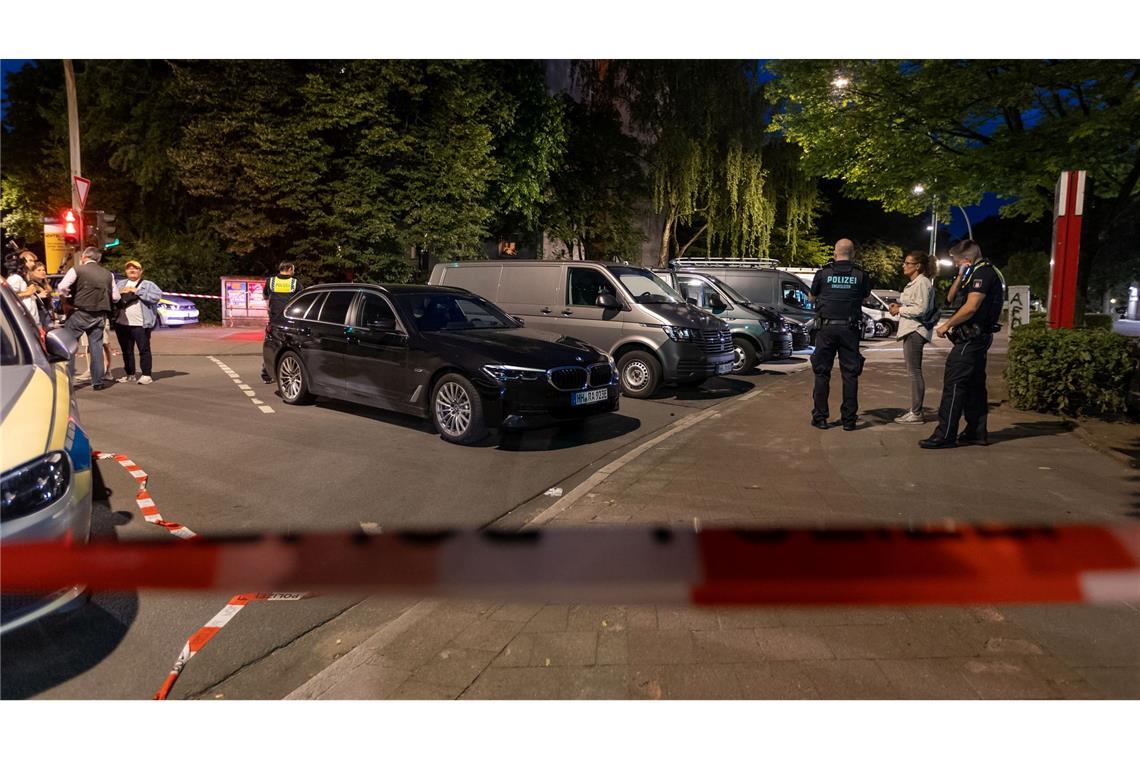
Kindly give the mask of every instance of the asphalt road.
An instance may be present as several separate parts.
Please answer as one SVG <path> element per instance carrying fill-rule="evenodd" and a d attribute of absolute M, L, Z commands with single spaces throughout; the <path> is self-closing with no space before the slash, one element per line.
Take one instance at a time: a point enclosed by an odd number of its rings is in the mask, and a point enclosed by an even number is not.
<path fill-rule="evenodd" d="M 260 357 L 248 354 L 216 357 L 230 372 L 207 356 L 157 356 L 153 385 L 117 384 L 102 392 L 79 391 L 82 417 L 97 450 L 130 455 L 150 476 L 149 490 L 163 517 L 206 535 L 270 531 L 331 531 L 486 526 L 537 497 L 554 484 L 588 476 L 598 467 L 677 419 L 780 378 L 768 373 L 712 380 L 700 388 L 667 392 L 647 401 L 623 398 L 621 413 L 595 418 L 579 429 L 547 429 L 490 438 L 478 447 L 460 447 L 443 442 L 426 421 L 337 402 L 290 408 L 259 380 Z M 224 607 L 229 594 L 141 594 L 96 596 L 86 608 L 69 617 L 51 618 L 6 636 L 0 651 L 2 697 L 86 699 L 149 698 L 156 692 L 189 637 Z M 243 609 L 186 667 L 170 696 L 197 696 L 356 604 L 359 598 L 318 597 L 296 602 L 256 602 Z M 98 465 L 107 494 L 95 507 L 94 533 L 120 540 L 167 535 L 162 528 L 146 523 L 136 510 L 134 481 L 113 461 Z M 373 612 L 377 623 L 404 610 L 396 599 Z M 299 591 L 295 589 L 249 589 L 253 591 Z"/>

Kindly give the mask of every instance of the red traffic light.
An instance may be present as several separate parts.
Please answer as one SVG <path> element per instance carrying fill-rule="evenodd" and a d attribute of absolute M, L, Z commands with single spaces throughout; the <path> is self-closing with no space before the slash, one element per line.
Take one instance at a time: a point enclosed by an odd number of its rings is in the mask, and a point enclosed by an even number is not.
<path fill-rule="evenodd" d="M 78 244 L 78 238 L 79 234 L 78 227 L 78 214 L 72 209 L 66 209 L 60 212 L 60 219 L 63 221 L 65 242 L 68 244 Z"/>

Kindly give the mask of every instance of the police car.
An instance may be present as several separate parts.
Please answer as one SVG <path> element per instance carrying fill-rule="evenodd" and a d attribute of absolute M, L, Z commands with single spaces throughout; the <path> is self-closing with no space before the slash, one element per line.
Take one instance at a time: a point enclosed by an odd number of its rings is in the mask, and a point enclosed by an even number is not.
<path fill-rule="evenodd" d="M 38 330 L 9 287 L 0 285 L 0 440 L 0 546 L 19 541 L 41 541 L 86 542 L 89 536 L 92 508 L 92 449 L 80 421 L 67 363 L 74 344 L 58 331 L 49 332 L 42 344 Z M 85 597 L 83 587 L 70 587 L 39 594 L 0 594 L 0 633 L 4 633 L 51 613 L 80 607 Z"/>
<path fill-rule="evenodd" d="M 156 307 L 157 327 L 173 327 L 191 324 L 197 324 L 199 320 L 199 311 L 195 303 L 188 299 L 178 296 L 162 295 Z"/>

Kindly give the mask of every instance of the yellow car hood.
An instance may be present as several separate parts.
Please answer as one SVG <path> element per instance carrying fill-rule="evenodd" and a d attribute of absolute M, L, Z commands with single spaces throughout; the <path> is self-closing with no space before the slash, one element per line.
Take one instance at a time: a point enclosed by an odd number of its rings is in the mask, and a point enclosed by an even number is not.
<path fill-rule="evenodd" d="M 57 381 L 54 385 L 50 376 L 43 370 L 33 365 L 8 365 L 0 368 L 0 466 L 0 470 L 6 471 L 54 449 L 62 449 L 65 445 L 69 410 L 70 388 L 66 373 L 55 366 Z"/>

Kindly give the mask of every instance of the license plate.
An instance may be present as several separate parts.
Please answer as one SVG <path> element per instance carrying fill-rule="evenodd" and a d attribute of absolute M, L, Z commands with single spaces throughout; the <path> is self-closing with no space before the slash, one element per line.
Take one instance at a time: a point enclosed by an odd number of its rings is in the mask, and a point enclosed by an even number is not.
<path fill-rule="evenodd" d="M 574 393 L 571 398 L 571 402 L 572 406 L 577 406 L 589 404 L 607 400 L 608 394 L 607 389 L 592 390 Z"/>
<path fill-rule="evenodd" d="M 716 370 L 716 374 L 727 374 L 731 372 L 733 367 L 733 362 L 727 362 L 717 365 Z"/>

